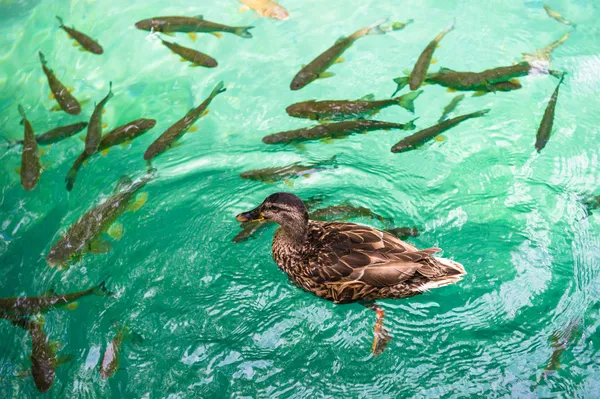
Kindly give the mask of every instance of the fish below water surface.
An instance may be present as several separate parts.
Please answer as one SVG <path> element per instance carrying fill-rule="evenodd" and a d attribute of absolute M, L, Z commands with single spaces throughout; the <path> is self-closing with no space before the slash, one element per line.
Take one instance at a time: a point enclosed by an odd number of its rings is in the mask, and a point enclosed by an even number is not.
<path fill-rule="evenodd" d="M 80 114 L 81 110 L 81 105 L 74 96 L 70 93 L 69 89 L 62 84 L 58 79 L 52 69 L 47 66 L 47 62 L 43 53 L 40 50 L 39 55 L 43 70 L 46 76 L 52 93 L 51 98 L 54 98 L 58 103 L 61 109 L 69 114 L 76 115 Z"/>
<path fill-rule="evenodd" d="M 199 66 L 211 68 L 218 66 L 218 64 L 216 60 L 208 55 L 193 49 L 182 46 L 176 43 L 172 43 L 161 39 L 162 44 L 169 48 L 173 53 L 178 55 L 182 57 L 182 61 L 188 61 L 192 63 L 191 67 L 197 67 Z"/>
<path fill-rule="evenodd" d="M 286 9 L 275 1 L 269 0 L 239 0 L 243 5 L 240 9 L 241 12 L 245 12 L 249 9 L 253 9 L 257 12 L 259 16 L 264 17 L 282 20 L 286 20 L 290 17 Z"/>
<path fill-rule="evenodd" d="M 381 27 L 385 21 L 381 21 L 359 30 L 347 37 L 342 37 L 331 47 L 301 69 L 293 79 L 290 85 L 290 90 L 298 90 L 319 78 L 324 78 L 333 76 L 332 72 L 327 74 L 326 70 L 335 63 L 344 61 L 340 58 L 344 51 L 351 47 L 354 42 L 364 36 L 371 35 L 385 34 L 387 32 L 403 29 L 406 25 L 413 21 L 411 20 L 405 23 L 396 22 L 387 28 Z"/>
<path fill-rule="evenodd" d="M 144 187 L 152 176 L 147 176 L 133 183 L 130 178 L 124 176 L 120 180 L 115 189 L 114 195 L 86 213 L 76 222 L 67 231 L 50 250 L 46 258 L 47 264 L 52 267 L 66 268 L 71 260 L 87 253 L 104 253 L 110 250 L 111 245 L 100 237 L 106 232 L 114 239 L 120 239 L 123 233 L 122 225 L 115 223 L 118 217 L 127 210 L 137 211 L 145 202 L 146 197 L 141 195 L 139 200 L 135 200 L 138 191 Z"/>
<path fill-rule="evenodd" d="M 211 33 L 222 32 L 231 33 L 244 38 L 253 38 L 249 31 L 254 26 L 233 27 L 204 20 L 203 16 L 199 15 L 194 17 L 176 16 L 155 17 L 140 21 L 135 24 L 136 28 L 153 32 L 161 32 L 167 34 L 175 32 L 182 32 L 187 33 L 194 32 Z"/>
<path fill-rule="evenodd" d="M 369 120 L 354 120 L 320 125 L 308 128 L 305 128 L 273 134 L 263 137 L 262 141 L 266 144 L 284 144 L 311 140 L 343 138 L 354 133 L 362 133 L 370 131 L 398 129 L 403 130 L 411 130 L 415 129 L 414 120 L 404 124 Z"/>
<path fill-rule="evenodd" d="M 73 124 L 62 126 L 52 129 L 45 133 L 36 136 L 35 138 L 38 145 L 48 145 L 56 143 L 72 136 L 78 133 L 87 127 L 88 123 L 86 122 L 78 122 Z M 18 140 L 9 143 L 9 146 L 23 144 L 23 140 Z"/>
<path fill-rule="evenodd" d="M 21 161 L 21 168 L 20 173 L 22 186 L 25 190 L 29 191 L 34 189 L 38 183 L 41 172 L 41 166 L 37 144 L 32 125 L 27 118 L 23 108 L 20 104 L 18 107 L 19 112 L 23 119 L 24 133 L 23 147 Z"/>
<path fill-rule="evenodd" d="M 57 16 L 56 17 L 60 24 L 60 28 L 61 28 L 85 50 L 98 55 L 103 54 L 103 49 L 99 43 L 87 35 L 72 28 L 65 26 L 61 17 Z"/>
<path fill-rule="evenodd" d="M 106 97 L 97 104 L 90 119 L 87 129 L 87 134 L 85 140 L 85 151 L 88 156 L 93 154 L 97 151 L 102 135 L 102 116 L 104 107 L 109 100 L 113 97 L 112 88 L 112 81 L 109 84 L 109 92 Z"/>
<path fill-rule="evenodd" d="M 560 86 L 564 79 L 564 74 L 560 80 L 555 89 L 548 103 L 546 108 L 541 122 L 536 135 L 535 149 L 536 149 L 538 153 L 545 147 L 549 140 L 551 135 L 554 121 L 555 109 Z"/>
<path fill-rule="evenodd" d="M 106 379 L 112 377 L 119 369 L 120 354 L 123 348 L 122 348 L 125 341 L 130 341 L 133 343 L 139 343 L 143 341 L 143 338 L 138 334 L 132 331 L 126 326 L 121 327 L 117 324 L 115 324 L 116 335 L 107 346 L 103 354 L 100 362 L 99 371 L 101 378 Z"/>
<path fill-rule="evenodd" d="M 266 168 L 247 171 L 240 174 L 240 178 L 269 183 L 301 177 L 308 177 L 314 173 L 325 170 L 337 167 L 337 157 L 335 156 L 328 160 L 304 165 L 303 165 L 298 162 L 287 166 Z"/>
<path fill-rule="evenodd" d="M 399 105 L 413 114 L 415 110 L 414 105 L 414 101 L 423 91 L 416 91 L 396 98 L 381 100 L 371 100 L 372 95 L 366 96 L 362 99 L 358 100 L 318 101 L 313 100 L 292 104 L 286 108 L 286 112 L 291 116 L 301 118 L 307 118 L 313 120 L 339 120 L 359 118 L 363 118 L 367 116 L 373 116 L 383 109 L 395 105 Z"/>

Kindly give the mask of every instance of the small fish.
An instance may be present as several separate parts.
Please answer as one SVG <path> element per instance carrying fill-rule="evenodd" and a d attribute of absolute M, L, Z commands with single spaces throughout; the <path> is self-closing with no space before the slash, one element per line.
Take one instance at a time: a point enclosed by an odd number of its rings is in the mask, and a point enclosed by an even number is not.
<path fill-rule="evenodd" d="M 61 109 L 69 114 L 76 115 L 80 114 L 81 110 L 80 104 L 74 96 L 69 91 L 58 79 L 52 70 L 47 65 L 44 54 L 40 50 L 39 55 L 43 70 L 47 78 L 50 88 L 55 100 L 57 101 Z"/>
<path fill-rule="evenodd" d="M 464 94 L 460 94 L 453 97 L 453 98 L 449 104 L 445 106 L 442 114 L 438 121 L 438 123 L 442 122 L 447 118 L 450 113 L 454 111 L 454 110 L 460 102 L 464 99 L 465 95 Z"/>
<path fill-rule="evenodd" d="M 349 121 L 326 124 L 273 134 L 263 137 L 262 141 L 266 144 L 283 144 L 311 140 L 330 138 L 341 138 L 356 133 L 380 130 L 388 130 L 392 129 L 411 130 L 415 129 L 414 120 L 410 121 L 406 124 L 367 120 L 356 120 L 354 121 Z"/>
<path fill-rule="evenodd" d="M 192 62 L 193 66 L 201 66 L 210 68 L 214 68 L 218 65 L 216 60 L 208 55 L 193 49 L 178 45 L 177 43 L 172 43 L 161 39 L 161 42 L 167 47 L 174 53 L 180 55 L 184 59 Z"/>
<path fill-rule="evenodd" d="M 537 49 L 535 53 L 523 53 L 523 60 L 538 69 L 542 71 L 548 68 L 550 64 L 552 52 L 566 41 L 570 37 L 570 32 L 566 32 L 560 39 L 551 43 L 546 47 L 541 49 Z"/>
<path fill-rule="evenodd" d="M 368 218 L 377 220 L 385 224 L 391 223 L 393 220 L 377 214 L 368 208 L 360 206 L 354 206 L 343 202 L 342 204 L 330 206 L 312 211 L 309 215 L 310 219 L 324 221 L 345 221 L 354 218 Z"/>
<path fill-rule="evenodd" d="M 569 344 L 571 344 L 581 333 L 579 329 L 580 319 L 572 319 L 563 330 L 558 330 L 553 333 L 550 340 L 553 351 L 542 373 L 542 377 L 546 378 L 560 369 L 560 357 L 566 350 Z"/>
<path fill-rule="evenodd" d="M 443 132 L 451 128 L 468 119 L 473 118 L 481 117 L 487 114 L 491 110 L 487 109 L 456 117 L 445 121 L 425 129 L 406 137 L 392 147 L 391 151 L 394 153 L 405 152 L 411 150 L 420 145 L 421 145 L 437 136 Z"/>
<path fill-rule="evenodd" d="M 402 227 L 385 230 L 387 232 L 402 240 L 405 240 L 410 237 L 417 237 L 419 236 L 419 232 L 416 226 L 414 227 Z"/>
<path fill-rule="evenodd" d="M 384 34 L 389 31 L 402 29 L 405 25 L 411 22 L 411 20 L 405 24 L 401 23 L 394 23 L 391 28 L 382 28 L 384 21 L 380 21 L 372 25 L 361 29 L 349 36 L 340 38 L 335 44 L 301 69 L 292 80 L 290 87 L 291 90 L 299 90 L 315 80 L 319 78 L 323 78 L 332 76 L 334 75 L 325 71 L 336 62 L 340 62 L 340 58 L 344 51 L 351 47 L 354 42 L 360 38 L 369 35 Z"/>
<path fill-rule="evenodd" d="M 337 159 L 335 156 L 328 160 L 304 165 L 303 165 L 298 162 L 286 166 L 278 167 L 273 167 L 247 171 L 240 174 L 240 178 L 256 181 L 260 181 L 268 183 L 272 183 L 278 181 L 297 178 L 303 176 L 307 177 L 318 172 L 337 167 Z"/>
<path fill-rule="evenodd" d="M 206 100 L 197 107 L 192 109 L 181 119 L 167 129 L 149 146 L 144 155 L 144 160 L 149 161 L 156 156 L 166 150 L 171 146 L 188 131 L 193 124 L 202 116 L 211 102 L 217 95 L 226 91 L 223 82 L 219 82 Z"/>
<path fill-rule="evenodd" d="M 114 338 L 113 338 L 103 354 L 100 362 L 99 371 L 101 378 L 106 379 L 110 378 L 118 371 L 119 365 L 119 358 L 123 343 L 127 340 L 131 340 L 134 342 L 140 342 L 144 340 L 138 334 L 131 332 L 127 326 L 120 327 L 118 324 L 115 324 L 116 334 Z"/>
<path fill-rule="evenodd" d="M 192 32 L 210 33 L 221 32 L 231 33 L 244 38 L 253 38 L 249 30 L 254 26 L 233 27 L 204 20 L 203 16 L 199 15 L 194 17 L 172 16 L 160 17 L 156 17 L 140 21 L 135 24 L 136 28 L 153 32 L 162 32 L 164 33 L 181 32 L 187 33 Z"/>
<path fill-rule="evenodd" d="M 417 91 L 395 98 L 384 100 L 375 101 L 363 99 L 352 101 L 345 100 L 337 101 L 318 101 L 312 100 L 293 104 L 287 107 L 286 111 L 290 116 L 315 120 L 342 120 L 352 118 L 360 118 L 378 113 L 382 109 L 386 108 L 393 105 L 399 105 L 413 114 L 415 110 L 414 105 L 414 101 L 423 91 Z"/>
<path fill-rule="evenodd" d="M 424 80 L 428 69 L 431 63 L 433 54 L 439 43 L 447 33 L 454 29 L 454 21 L 449 25 L 429 43 L 420 55 L 409 77 L 409 86 L 412 91 L 416 90 L 420 87 Z"/>
<path fill-rule="evenodd" d="M 110 227 L 122 213 L 129 209 L 136 210 L 144 203 L 145 199 L 133 202 L 139 190 L 143 188 L 149 180 L 150 176 L 145 177 L 137 182 L 133 182 L 124 175 L 116 186 L 114 195 L 86 213 L 76 222 L 67 231 L 51 248 L 46 258 L 47 264 L 51 267 L 59 266 L 64 269 L 73 258 L 80 257 L 87 253 L 102 253 L 110 250 L 110 244 L 101 238 L 102 233 L 109 232 Z"/>
<path fill-rule="evenodd" d="M 37 389 L 41 392 L 46 392 L 52 387 L 56 374 L 56 368 L 60 365 L 72 360 L 72 356 L 67 355 L 58 357 L 56 353 L 59 344 L 50 341 L 43 329 L 43 322 L 25 318 L 14 322 L 14 324 L 28 331 L 31 338 L 32 349 L 30 359 L 32 364 L 31 369 L 31 374 Z"/>
<path fill-rule="evenodd" d="M 6 298 L 0 298 L 0 318 L 2 318 L 13 321 L 33 316 L 39 313 L 45 313 L 54 308 L 66 306 L 74 302 L 83 297 L 91 295 L 106 296 L 111 296 L 112 294 L 106 287 L 105 281 L 99 284 L 83 291 L 73 293 L 61 294 L 57 294 L 50 290 L 46 295 L 38 296 L 25 296 Z"/>
<path fill-rule="evenodd" d="M 108 101 L 113 97 L 112 88 L 112 81 L 109 84 L 109 92 L 105 98 L 98 104 L 96 105 L 92 115 L 90 119 L 85 140 L 85 152 L 89 157 L 96 152 L 100 143 L 102 134 L 102 116 L 104 107 Z"/>
<path fill-rule="evenodd" d="M 41 171 L 41 167 L 37 145 L 33 129 L 31 124 L 27 118 L 23 107 L 19 104 L 18 109 L 23 119 L 24 133 L 23 148 L 21 162 L 21 169 L 20 173 L 22 186 L 25 190 L 29 191 L 34 189 L 38 183 Z"/>
<path fill-rule="evenodd" d="M 536 137 L 535 147 L 538 153 L 544 148 L 549 140 L 550 136 L 552 132 L 553 125 L 556 105 L 560 86 L 564 79 L 564 74 L 560 80 L 553 93 L 549 101 L 545 110 L 544 115 L 541 122 L 537 132 Z"/>
<path fill-rule="evenodd" d="M 133 140 L 145 133 L 154 127 L 157 122 L 153 119 L 146 119 L 142 118 L 133 121 L 126 124 L 122 125 L 107 133 L 101 139 L 97 152 L 107 151 L 110 147 Z M 67 184 L 67 190 L 71 191 L 73 187 L 79 170 L 86 160 L 91 157 L 84 150 L 76 160 L 67 174 L 65 181 Z"/>
<path fill-rule="evenodd" d="M 550 17 L 563 24 L 576 28 L 576 24 L 572 23 L 571 21 L 567 20 L 559 13 L 551 9 L 548 5 L 544 4 L 543 6 L 546 12 Z"/>
<path fill-rule="evenodd" d="M 248 9 L 252 9 L 256 11 L 260 15 L 258 16 L 282 20 L 286 20 L 290 17 L 286 9 L 275 1 L 269 0 L 238 0 L 245 5 L 241 9 L 242 12 Z"/>
<path fill-rule="evenodd" d="M 57 16 L 56 17 L 60 24 L 60 28 L 62 28 L 71 38 L 75 40 L 86 50 L 94 54 L 98 55 L 103 54 L 103 49 L 98 42 L 94 40 L 88 36 L 72 28 L 65 26 L 61 17 Z"/>

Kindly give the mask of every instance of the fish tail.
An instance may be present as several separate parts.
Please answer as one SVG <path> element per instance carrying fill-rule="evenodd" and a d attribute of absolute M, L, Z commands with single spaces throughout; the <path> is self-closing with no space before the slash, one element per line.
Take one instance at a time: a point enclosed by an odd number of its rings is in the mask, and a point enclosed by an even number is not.
<path fill-rule="evenodd" d="M 318 166 L 330 166 L 337 167 L 337 155 L 333 155 L 331 158 L 324 161 L 318 163 Z"/>
<path fill-rule="evenodd" d="M 64 26 L 63 19 L 61 17 L 57 16 L 56 17 L 56 18 L 59 22 L 60 26 L 58 27 L 62 28 Z"/>
<path fill-rule="evenodd" d="M 18 110 L 23 119 L 26 119 L 26 114 L 24 108 L 19 103 L 18 108 Z"/>
<path fill-rule="evenodd" d="M 224 87 L 224 83 L 225 82 L 221 81 L 215 87 L 209 96 L 211 99 L 215 97 L 219 94 L 226 91 L 226 88 Z"/>
<path fill-rule="evenodd" d="M 409 112 L 413 113 L 415 112 L 414 103 L 414 102 L 423 91 L 424 90 L 421 90 L 409 93 L 408 93 L 404 95 L 393 99 L 395 101 L 402 107 L 409 111 Z"/>
<path fill-rule="evenodd" d="M 393 97 L 407 85 L 409 81 L 409 77 L 407 76 L 403 77 L 399 77 L 392 80 L 397 84 L 397 87 L 395 91 L 392 95 L 392 97 Z"/>
<path fill-rule="evenodd" d="M 491 109 L 482 109 L 484 110 L 477 111 L 471 114 L 470 113 L 470 117 L 480 117 L 484 116 L 491 111 L 489 110 Z"/>
<path fill-rule="evenodd" d="M 109 90 L 108 97 L 109 99 L 113 97 L 114 95 L 112 91 L 112 81 L 110 81 L 109 84 Z"/>
<path fill-rule="evenodd" d="M 17 145 L 18 143 L 18 141 L 12 140 L 6 137 L 2 136 L 3 140 L 6 142 L 7 148 L 11 148 Z"/>
<path fill-rule="evenodd" d="M 44 54 L 40 51 L 38 52 L 41 63 L 45 66 L 47 64 Z"/>
<path fill-rule="evenodd" d="M 383 28 L 382 30 L 382 25 L 388 21 L 388 19 L 383 19 L 371 25 L 364 29 L 364 33 L 362 33 L 363 30 L 359 31 L 360 33 L 354 38 L 356 39 L 363 36 L 368 35 L 381 35 L 386 33 L 386 32 Z"/>
<path fill-rule="evenodd" d="M 251 29 L 255 27 L 253 26 L 247 26 L 245 27 L 238 27 L 234 29 L 234 34 L 244 38 L 252 38 L 252 34 L 248 31 Z"/>
<path fill-rule="evenodd" d="M 110 296 L 110 297 L 114 296 L 114 293 L 113 293 L 107 289 L 106 284 L 106 279 L 99 284 L 95 287 L 94 287 L 92 292 L 94 295 L 103 296 Z"/>
<path fill-rule="evenodd" d="M 455 19 L 453 19 L 449 25 L 433 40 L 437 42 L 438 42 L 449 32 L 454 29 L 455 21 Z"/>
<path fill-rule="evenodd" d="M 406 130 L 412 130 L 416 129 L 416 126 L 414 122 L 420 118 L 418 117 L 417 117 L 403 125 L 403 129 Z"/>

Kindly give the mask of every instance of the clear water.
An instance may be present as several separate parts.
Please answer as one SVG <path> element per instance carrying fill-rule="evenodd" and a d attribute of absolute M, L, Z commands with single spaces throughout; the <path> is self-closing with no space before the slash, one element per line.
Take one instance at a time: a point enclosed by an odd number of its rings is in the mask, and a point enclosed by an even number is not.
<path fill-rule="evenodd" d="M 570 29 L 546 16 L 541 1 L 281 0 L 292 16 L 286 21 L 261 19 L 251 12 L 240 13 L 238 1 L 1 1 L 0 5 L 0 135 L 21 138 L 17 104 L 23 104 L 37 132 L 87 118 L 113 81 L 114 95 L 103 118 L 110 128 L 140 117 L 156 118 L 158 126 L 125 148 L 116 147 L 105 157 L 95 157 L 81 171 L 73 192 L 66 192 L 63 178 L 84 145 L 77 137 L 56 144 L 41 158 L 46 167 L 36 190 L 25 193 L 14 170 L 20 161 L 19 148 L 0 151 L 0 296 L 37 295 L 50 288 L 67 293 L 88 287 L 107 277 L 118 298 L 85 297 L 77 310 L 58 309 L 46 314 L 46 333 L 75 359 L 59 368 L 49 397 L 465 397 L 595 397 L 600 395 L 599 286 L 600 234 L 596 215 L 584 220 L 580 197 L 595 192 L 599 183 L 600 66 L 598 2 L 582 0 L 552 1 L 551 6 L 579 24 L 567 42 L 555 51 L 553 67 L 569 72 L 558 99 L 554 135 L 540 155 L 534 152 L 535 133 L 557 80 L 547 76 L 525 77 L 522 90 L 464 99 L 457 113 L 492 108 L 488 117 L 471 120 L 445 134 L 446 140 L 403 155 L 388 151 L 406 132 L 375 132 L 329 143 L 309 143 L 304 148 L 265 146 L 260 139 L 267 134 L 311 124 L 286 115 L 285 106 L 306 99 L 354 99 L 373 92 L 379 98 L 389 97 L 396 85 L 391 81 L 412 66 L 425 45 L 455 17 L 456 28 L 435 52 L 438 67 L 475 71 L 518 62 L 522 53 L 544 47 Z M 230 242 L 239 229 L 233 216 L 258 204 L 267 194 L 285 189 L 306 198 L 321 193 L 329 206 L 346 200 L 393 219 L 397 225 L 417 225 L 423 233 L 411 242 L 420 247 L 440 246 L 444 255 L 464 263 L 469 273 L 461 283 L 409 299 L 381 301 L 393 340 L 380 358 L 370 356 L 374 313 L 358 305 L 335 306 L 291 286 L 269 255 L 272 229 L 243 244 Z M 226 82 L 227 92 L 216 99 L 196 132 L 185 136 L 182 145 L 157 158 L 158 178 L 147 185 L 148 203 L 139 211 L 121 216 L 126 233 L 107 255 L 89 255 L 66 271 L 49 268 L 43 260 L 51 246 L 72 222 L 111 193 L 121 174 L 139 177 L 144 172 L 143 152 L 160 133 L 206 97 L 220 79 Z M 135 21 L 157 15 L 198 15 L 232 25 L 254 25 L 253 39 L 200 35 L 196 44 L 181 33 L 176 42 L 200 49 L 220 61 L 217 69 L 190 68 L 148 34 L 133 27 Z M 340 37 L 385 17 L 395 21 L 414 20 L 404 31 L 361 39 L 345 54 L 346 62 L 330 69 L 337 75 L 292 93 L 288 85 L 297 71 Z M 13 376 L 29 366 L 29 335 L 5 321 L 0 323 L 0 397 L 37 397 L 32 380 Z M 327 159 L 338 154 L 339 168 L 295 181 L 293 187 L 241 180 L 238 173 L 251 169 Z M 46 111 L 54 105 L 36 54 L 41 49 L 58 75 L 80 99 L 90 99 L 79 117 Z M 97 362 L 114 333 L 112 322 L 126 323 L 145 338 L 143 345 L 123 347 L 120 371 L 110 380 L 100 380 Z M 433 124 L 453 96 L 440 87 L 428 86 L 416 103 L 419 128 Z M 106 51 L 102 57 L 80 52 L 57 26 L 54 14 L 100 41 Z M 541 376 L 553 353 L 552 334 L 565 336 L 558 371 Z M 404 122 L 412 115 L 394 106 L 378 114 L 377 119 Z M 377 221 L 356 219 L 380 227 Z"/>

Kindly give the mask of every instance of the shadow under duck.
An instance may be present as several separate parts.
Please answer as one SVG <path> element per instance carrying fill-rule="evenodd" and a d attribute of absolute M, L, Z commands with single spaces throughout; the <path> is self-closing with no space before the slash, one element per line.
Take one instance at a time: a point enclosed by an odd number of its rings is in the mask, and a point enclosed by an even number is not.
<path fill-rule="evenodd" d="M 309 219 L 307 208 L 301 199 L 291 193 L 275 193 L 266 198 L 263 203 L 253 210 L 236 215 L 237 222 L 269 220 L 280 225 L 275 233 L 272 246 L 272 255 L 279 268 L 287 274 L 291 282 L 297 286 L 322 298 L 340 304 L 359 302 L 376 312 L 377 320 L 375 325 L 372 352 L 374 356 L 380 355 L 391 338 L 383 327 L 384 310 L 374 302 L 379 299 L 411 297 L 432 289 L 458 282 L 466 272 L 463 266 L 449 259 L 433 257 L 441 249 L 435 248 L 420 250 L 386 232 L 367 226 L 350 223 L 317 221 Z"/>

